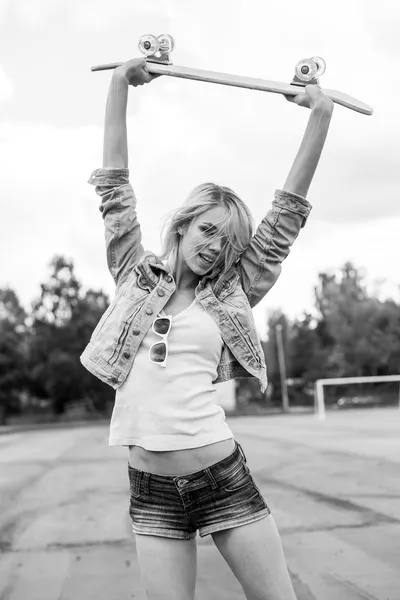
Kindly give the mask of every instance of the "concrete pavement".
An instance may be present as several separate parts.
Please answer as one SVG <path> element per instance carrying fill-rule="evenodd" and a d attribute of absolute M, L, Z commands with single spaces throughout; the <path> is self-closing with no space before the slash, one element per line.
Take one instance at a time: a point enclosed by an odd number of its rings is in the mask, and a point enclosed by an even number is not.
<path fill-rule="evenodd" d="M 253 476 L 270 505 L 281 533 L 290 570 L 299 600 L 400 600 L 400 411 L 391 409 L 330 412 L 322 424 L 311 415 L 233 418 L 227 421 L 244 448 Z M 135 555 L 135 545 L 128 514 L 129 491 L 125 449 L 107 447 L 108 427 L 96 426 L 11 433 L 0 437 L 0 600 L 110 600 L 128 598 L 144 600 Z M 198 540 L 199 567 L 196 600 L 236 600 L 245 598 L 240 587 L 208 536 Z"/>

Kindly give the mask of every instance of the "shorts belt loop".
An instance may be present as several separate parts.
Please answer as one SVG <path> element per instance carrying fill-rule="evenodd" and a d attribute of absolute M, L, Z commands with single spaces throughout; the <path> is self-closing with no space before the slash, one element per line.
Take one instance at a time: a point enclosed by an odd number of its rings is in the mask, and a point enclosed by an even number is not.
<path fill-rule="evenodd" d="M 210 468 L 205 468 L 204 471 L 211 484 L 212 489 L 214 490 L 218 488 L 218 485 L 214 477 L 211 472 Z"/>
<path fill-rule="evenodd" d="M 240 443 L 236 441 L 236 443 L 243 458 L 245 463 L 247 463 L 247 459 L 244 452 L 242 447 Z"/>
<path fill-rule="evenodd" d="M 143 493 L 147 495 L 149 494 L 149 483 L 151 474 L 146 472 L 142 472 L 142 476 L 141 474 L 143 485 Z"/>

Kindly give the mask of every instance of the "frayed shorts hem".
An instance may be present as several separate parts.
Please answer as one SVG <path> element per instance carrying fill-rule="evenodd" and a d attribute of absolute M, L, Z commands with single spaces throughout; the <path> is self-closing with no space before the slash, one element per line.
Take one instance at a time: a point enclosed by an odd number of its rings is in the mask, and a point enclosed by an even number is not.
<path fill-rule="evenodd" d="M 263 510 L 253 515 L 240 519 L 236 519 L 215 524 L 210 526 L 199 528 L 198 533 L 201 538 L 216 532 L 238 527 L 258 521 L 268 516 L 271 512 L 269 508 L 264 508 Z M 132 531 L 137 535 L 149 535 L 173 539 L 189 540 L 195 538 L 197 535 L 197 530 L 191 533 L 180 531 L 160 528 L 147 530 L 139 529 L 132 524 Z"/>
<path fill-rule="evenodd" d="M 162 537 L 171 539 L 188 540 L 195 538 L 197 534 L 197 531 L 190 533 L 177 531 L 177 530 L 162 529 L 158 528 L 153 530 L 149 530 L 145 531 L 145 530 L 138 529 L 132 524 L 132 530 L 134 534 L 139 535 L 144 535 Z"/>
<path fill-rule="evenodd" d="M 200 537 L 205 537 L 205 536 L 216 532 L 238 527 L 252 523 L 260 520 L 268 516 L 271 512 L 269 508 L 264 508 L 259 512 L 253 515 L 239 519 L 235 519 L 230 521 L 226 521 L 202 528 L 199 529 L 199 533 Z"/>

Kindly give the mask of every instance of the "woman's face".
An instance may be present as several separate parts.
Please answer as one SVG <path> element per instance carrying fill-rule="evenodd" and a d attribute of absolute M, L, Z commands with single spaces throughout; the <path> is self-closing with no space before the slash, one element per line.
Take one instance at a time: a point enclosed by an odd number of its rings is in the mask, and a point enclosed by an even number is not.
<path fill-rule="evenodd" d="M 211 271 L 216 261 L 219 257 L 222 247 L 225 241 L 221 236 L 213 238 L 219 225 L 224 218 L 225 214 L 225 208 L 217 206 L 207 211 L 193 220 L 185 233 L 183 233 L 180 246 L 180 258 L 184 260 L 189 269 L 198 275 L 202 276 Z M 198 254 L 199 247 L 202 248 Z"/>

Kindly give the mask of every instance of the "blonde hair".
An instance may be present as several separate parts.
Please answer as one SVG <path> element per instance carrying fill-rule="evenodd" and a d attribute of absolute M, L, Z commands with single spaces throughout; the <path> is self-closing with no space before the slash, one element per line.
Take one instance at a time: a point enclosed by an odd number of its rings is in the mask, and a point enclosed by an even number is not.
<path fill-rule="evenodd" d="M 213 183 L 204 183 L 194 188 L 181 206 L 171 212 L 164 223 L 161 235 L 162 245 L 161 258 L 169 260 L 172 266 L 176 259 L 182 230 L 186 231 L 194 219 L 209 210 L 217 206 L 222 206 L 225 210 L 220 222 L 215 224 L 217 230 L 215 234 L 208 236 L 205 244 L 198 244 L 195 249 L 195 254 L 199 253 L 214 239 L 221 236 L 225 239 L 220 255 L 214 267 L 212 274 L 225 273 L 239 260 L 240 256 L 250 244 L 254 230 L 254 222 L 250 211 L 244 202 L 230 188 L 217 185 Z"/>

